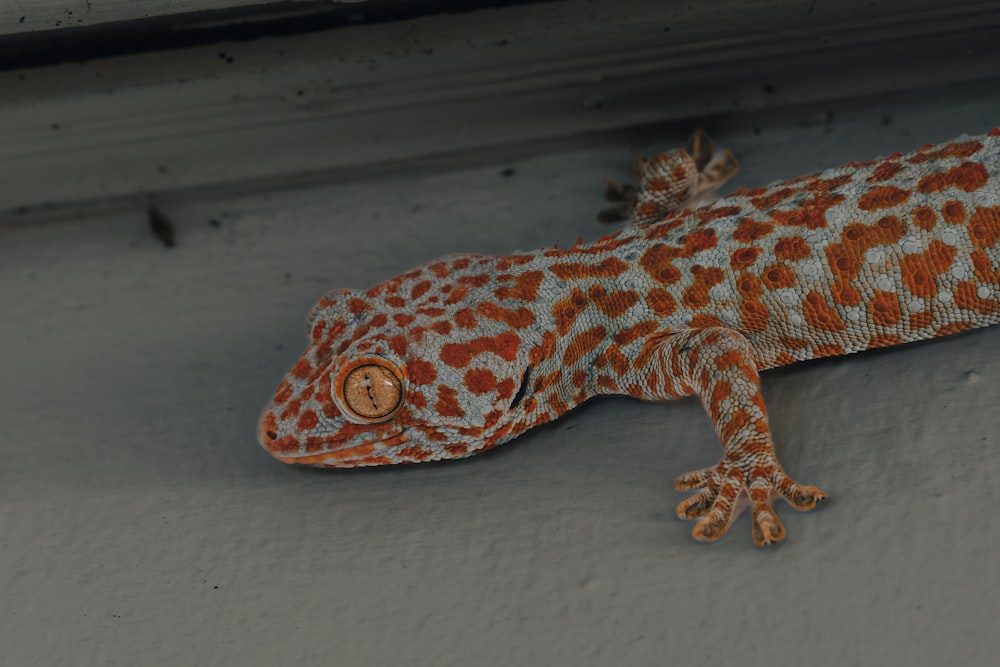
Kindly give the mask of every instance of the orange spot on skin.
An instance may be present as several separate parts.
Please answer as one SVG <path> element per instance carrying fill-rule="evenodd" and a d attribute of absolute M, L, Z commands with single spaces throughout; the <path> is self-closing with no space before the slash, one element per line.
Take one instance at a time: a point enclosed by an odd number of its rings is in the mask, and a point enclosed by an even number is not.
<path fill-rule="evenodd" d="M 511 398 L 513 395 L 515 386 L 513 378 L 505 378 L 497 383 L 497 394 L 498 398 L 506 400 Z"/>
<path fill-rule="evenodd" d="M 773 210 L 770 214 L 773 220 L 778 224 L 786 226 L 801 226 L 811 229 L 827 227 L 826 211 L 844 201 L 846 197 L 841 194 L 832 195 L 826 194 L 816 194 L 798 208 L 789 211 L 781 210 Z"/>
<path fill-rule="evenodd" d="M 964 281 L 957 284 L 954 291 L 955 300 L 955 304 L 960 308 L 968 310 L 974 310 L 981 314 L 990 314 L 997 310 L 998 304 L 992 300 L 980 298 L 977 293 L 977 286 L 972 281 Z"/>
<path fill-rule="evenodd" d="M 928 249 L 924 254 L 933 270 L 937 273 L 941 273 L 949 269 L 952 265 L 957 251 L 954 247 L 948 245 L 939 240 L 935 239 L 928 244 Z"/>
<path fill-rule="evenodd" d="M 702 313 L 696 315 L 690 320 L 689 325 L 692 328 L 696 329 L 718 327 L 724 326 L 722 322 L 716 317 L 712 315 Z"/>
<path fill-rule="evenodd" d="M 874 322 L 880 326 L 889 327 L 893 326 L 901 320 L 902 316 L 898 296 L 894 293 L 880 290 L 876 290 L 870 302 L 869 309 Z"/>
<path fill-rule="evenodd" d="M 747 299 L 755 300 L 762 295 L 763 291 L 760 280 L 754 275 L 747 273 L 743 273 L 738 276 L 736 285 L 739 293 Z"/>
<path fill-rule="evenodd" d="M 643 235 L 646 239 L 651 240 L 662 239 L 669 235 L 674 230 L 681 226 L 684 222 L 685 218 L 677 217 L 672 220 L 664 220 L 656 224 L 642 228 Z M 659 204 L 653 203 L 653 208 L 659 208 Z M 651 214 L 646 216 L 650 217 Z"/>
<path fill-rule="evenodd" d="M 983 250 L 976 250 L 970 255 L 974 269 L 974 274 L 980 281 L 1000 283 L 1000 275 L 994 272 L 989 259 Z"/>
<path fill-rule="evenodd" d="M 954 187 L 967 192 L 973 192 L 983 187 L 989 179 L 989 175 L 984 166 L 978 163 L 967 162 L 944 172 L 929 174 L 920 179 L 917 186 L 917 191 L 924 194 L 942 191 L 949 187 Z"/>
<path fill-rule="evenodd" d="M 718 239 L 713 229 L 698 229 L 685 236 L 683 251 L 685 256 L 690 256 L 696 253 L 706 251 L 716 247 L 718 243 Z"/>
<path fill-rule="evenodd" d="M 491 352 L 510 362 L 516 358 L 520 342 L 520 338 L 515 334 L 510 332 L 504 332 L 496 336 L 476 338 L 464 343 L 447 343 L 441 347 L 440 358 L 444 363 L 455 368 L 462 368 L 468 366 L 474 356 L 487 352 Z"/>
<path fill-rule="evenodd" d="M 532 366 L 536 366 L 544 360 L 549 358 L 554 354 L 556 347 L 556 336 L 550 331 L 546 331 L 543 335 L 541 343 L 532 347 L 529 353 L 529 361 Z"/>
<path fill-rule="evenodd" d="M 861 300 L 861 295 L 859 291 L 843 279 L 838 279 L 831 288 L 831 295 L 835 303 L 846 306 L 856 306 L 860 304 Z"/>
<path fill-rule="evenodd" d="M 920 206 L 913 210 L 912 216 L 914 223 L 923 230 L 928 231 L 932 230 L 936 224 L 937 218 L 936 213 L 928 206 Z"/>
<path fill-rule="evenodd" d="M 770 314 L 766 307 L 758 301 L 744 301 L 741 305 L 741 320 L 744 328 L 749 331 L 754 332 L 764 332 L 769 324 Z"/>
<path fill-rule="evenodd" d="M 491 278 L 489 274 L 483 273 L 482 274 L 466 275 L 462 275 L 457 278 L 458 282 L 463 285 L 476 288 L 485 286 L 489 282 Z"/>
<path fill-rule="evenodd" d="M 302 406 L 302 402 L 301 397 L 292 399 L 286 404 L 285 408 L 281 414 L 281 419 L 286 420 L 293 416 L 298 416 Z"/>
<path fill-rule="evenodd" d="M 809 326 L 826 331 L 845 331 L 846 327 L 837 312 L 829 307 L 822 295 L 815 291 L 811 291 L 806 296 L 803 306 L 803 310 L 806 321 Z"/>
<path fill-rule="evenodd" d="M 458 443 L 445 443 L 442 445 L 445 450 L 455 457 L 460 457 L 468 452 L 468 444 L 463 442 Z"/>
<path fill-rule="evenodd" d="M 761 276 L 762 283 L 770 290 L 793 287 L 798 283 L 795 275 L 789 267 L 783 264 L 775 264 L 765 268 Z"/>
<path fill-rule="evenodd" d="M 646 250 L 640 259 L 640 266 L 655 280 L 664 284 L 672 284 L 681 278 L 681 272 L 671 264 L 674 259 L 680 256 L 680 252 L 677 248 L 663 244 L 655 244 Z"/>
<path fill-rule="evenodd" d="M 908 255 L 903 258 L 900 264 L 900 269 L 904 284 L 916 297 L 929 298 L 935 296 L 938 292 L 936 281 L 937 272 L 933 270 L 930 263 L 924 254 Z"/>
<path fill-rule="evenodd" d="M 395 454 L 400 460 L 412 462 L 418 462 L 426 460 L 431 457 L 431 452 L 419 446 L 413 445 L 400 450 Z"/>
<path fill-rule="evenodd" d="M 933 321 L 933 317 L 931 311 L 920 311 L 922 312 L 910 313 L 908 316 L 908 325 L 911 330 L 918 330 L 930 326 Z"/>
<path fill-rule="evenodd" d="M 444 304 L 447 305 L 453 305 L 461 302 L 465 300 L 468 293 L 468 287 L 464 285 L 459 285 L 450 291 L 449 297 L 445 299 Z M 441 291 L 445 291 L 443 287 Z"/>
<path fill-rule="evenodd" d="M 954 322 L 943 325 L 934 331 L 934 337 L 938 337 L 960 333 L 974 327 L 970 322 Z"/>
<path fill-rule="evenodd" d="M 316 413 L 311 410 L 307 410 L 302 413 L 297 422 L 297 428 L 299 432 L 308 431 L 314 428 L 318 424 L 319 419 Z"/>
<path fill-rule="evenodd" d="M 876 334 L 871 336 L 868 343 L 868 349 L 887 347 L 901 344 L 905 342 L 901 337 L 895 334 Z"/>
<path fill-rule="evenodd" d="M 407 304 L 406 300 L 398 296 L 392 295 L 388 296 L 384 299 L 384 303 L 389 306 L 395 308 L 401 308 Z"/>
<path fill-rule="evenodd" d="M 477 308 L 477 313 L 485 318 L 506 323 L 509 326 L 516 329 L 522 329 L 527 327 L 534 323 L 534 314 L 526 308 L 521 307 L 516 310 L 504 308 L 492 302 L 481 302 Z"/>
<path fill-rule="evenodd" d="M 421 392 L 416 390 L 411 390 L 408 394 L 408 403 L 416 410 L 423 410 L 427 404 L 425 395 Z"/>
<path fill-rule="evenodd" d="M 715 219 L 739 215 L 743 211 L 738 207 L 732 205 L 727 207 L 701 207 L 695 212 L 700 222 L 704 223 Z"/>
<path fill-rule="evenodd" d="M 614 392 L 618 390 L 618 382 L 613 376 L 602 374 L 595 379 L 595 385 L 599 388 L 607 391 Z"/>
<path fill-rule="evenodd" d="M 628 267 L 627 263 L 615 257 L 608 257 L 598 264 L 584 263 L 569 263 L 553 264 L 549 270 L 558 277 L 564 279 L 599 278 L 614 278 L 625 272 Z"/>
<path fill-rule="evenodd" d="M 481 395 L 490 392 L 497 388 L 497 379 L 493 372 L 486 368 L 472 368 L 465 373 L 464 380 L 465 384 L 473 394 Z"/>
<path fill-rule="evenodd" d="M 879 165 L 868 179 L 869 184 L 889 180 L 903 168 L 899 162 L 887 161 Z"/>
<path fill-rule="evenodd" d="M 602 356 L 611 367 L 614 372 L 620 376 L 624 375 L 628 371 L 630 363 L 628 359 L 620 351 L 618 347 L 612 346 L 607 349 Z"/>
<path fill-rule="evenodd" d="M 985 249 L 994 247 L 1000 239 L 1000 206 L 987 208 L 978 206 L 969 221 L 968 230 L 970 239 L 977 248 Z"/>
<path fill-rule="evenodd" d="M 669 181 L 662 177 L 655 177 L 650 179 L 644 180 L 642 187 L 645 190 L 649 192 L 663 192 L 670 189 L 670 181 Z M 683 176 L 686 172 L 682 167 L 678 167 L 675 171 L 679 170 Z"/>
<path fill-rule="evenodd" d="M 720 437 L 724 445 L 734 440 L 738 433 L 752 422 L 751 416 L 744 410 L 740 409 L 733 414 L 729 421 L 725 423 L 719 431 Z"/>
<path fill-rule="evenodd" d="M 738 249 L 731 254 L 730 259 L 730 264 L 732 268 L 738 270 L 747 268 L 753 264 L 762 251 L 759 247 L 751 246 Z"/>
<path fill-rule="evenodd" d="M 434 323 L 430 328 L 432 330 L 436 332 L 441 335 L 447 335 L 452 330 L 452 326 L 450 322 L 446 320 L 442 320 Z"/>
<path fill-rule="evenodd" d="M 717 422 L 722 411 L 722 404 L 731 394 L 731 387 L 728 383 L 722 382 L 717 382 L 713 387 L 709 403 L 709 410 L 713 423 Z"/>
<path fill-rule="evenodd" d="M 813 351 L 814 358 L 818 358 L 843 355 L 844 353 L 842 346 L 835 344 L 824 344 L 817 346 Z"/>
<path fill-rule="evenodd" d="M 471 309 L 466 308 L 457 312 L 454 317 L 455 323 L 459 328 L 466 329 L 471 329 L 477 325 L 477 320 Z"/>
<path fill-rule="evenodd" d="M 591 286 L 589 293 L 590 299 L 607 317 L 616 318 L 621 316 L 639 301 L 639 295 L 633 291 L 619 291 L 606 293 L 603 287 L 599 285 Z"/>
<path fill-rule="evenodd" d="M 952 157 L 955 158 L 969 158 L 984 147 L 978 140 L 973 142 L 967 142 L 948 144 L 936 150 L 926 150 L 922 149 L 906 161 L 916 164 Z M 924 148 L 929 148 L 934 145 L 930 144 Z"/>
<path fill-rule="evenodd" d="M 782 352 L 775 358 L 774 362 L 774 366 L 780 366 L 792 364 L 797 362 L 798 360 L 794 357 L 786 352 Z"/>
<path fill-rule="evenodd" d="M 443 262 L 437 262 L 429 265 L 427 269 L 437 277 L 440 278 L 444 278 L 450 275 L 450 270 L 448 266 Z"/>
<path fill-rule="evenodd" d="M 944 203 L 941 208 L 942 216 L 947 223 L 955 225 L 964 224 L 967 216 L 964 206 L 959 202 L 955 200 L 951 200 Z"/>
<path fill-rule="evenodd" d="M 789 261 L 795 261 L 804 259 L 810 255 L 811 251 L 805 240 L 800 237 L 794 236 L 789 237 L 783 237 L 777 240 L 774 247 L 774 253 L 777 258 Z"/>
<path fill-rule="evenodd" d="M 647 337 L 660 329 L 660 324 L 652 319 L 639 323 L 631 327 L 622 330 L 615 334 L 614 338 L 614 342 L 622 346 L 628 345 L 636 340 Z"/>
<path fill-rule="evenodd" d="M 437 378 L 437 372 L 433 363 L 421 359 L 409 359 L 406 363 L 406 370 L 409 380 L 416 385 L 424 385 L 433 383 Z"/>
<path fill-rule="evenodd" d="M 554 304 L 552 310 L 556 325 L 557 332 L 561 335 L 565 335 L 571 327 L 577 316 L 587 308 L 588 304 L 586 296 L 578 288 L 573 288 L 568 296 Z"/>
<path fill-rule="evenodd" d="M 414 317 L 410 315 L 406 314 L 396 314 L 392 316 L 396 325 L 401 328 L 405 328 L 414 321 Z"/>
<path fill-rule="evenodd" d="M 890 185 L 876 187 L 863 195 L 858 200 L 857 205 L 859 209 L 868 211 L 889 208 L 906 202 L 911 196 L 912 192 Z"/>
<path fill-rule="evenodd" d="M 704 267 L 696 265 L 690 268 L 694 279 L 692 285 L 685 289 L 682 296 L 682 303 L 686 306 L 693 309 L 702 308 L 710 302 L 709 291 L 713 286 L 722 282 L 725 273 L 717 267 Z"/>
<path fill-rule="evenodd" d="M 286 380 L 282 380 L 277 389 L 272 400 L 275 405 L 282 405 L 291 397 L 294 392 L 294 390 L 290 383 Z"/>
<path fill-rule="evenodd" d="M 572 381 L 573 385 L 578 388 L 582 388 L 586 380 L 587 376 L 587 372 L 581 369 L 579 369 L 573 372 Z"/>
<path fill-rule="evenodd" d="M 733 238 L 738 241 L 744 243 L 750 243 L 771 234 L 774 224 L 758 222 L 748 218 L 744 218 L 739 223 L 733 233 Z"/>
<path fill-rule="evenodd" d="M 407 341 L 405 337 L 401 335 L 396 335 L 391 338 L 390 343 L 390 347 L 394 353 L 400 356 L 405 356 L 407 348 Z"/>
<path fill-rule="evenodd" d="M 513 278 L 513 284 L 509 286 L 500 286 L 493 292 L 498 300 L 511 299 L 531 303 L 537 299 L 538 291 L 539 286 L 544 278 L 544 274 L 540 271 L 529 271 L 518 275 Z"/>
<path fill-rule="evenodd" d="M 355 315 L 358 315 L 363 312 L 369 307 L 367 303 L 363 300 L 358 298 L 353 298 L 349 301 L 348 305 L 350 312 Z"/>
<path fill-rule="evenodd" d="M 312 370 L 312 366 L 308 359 L 301 358 L 291 370 L 289 374 L 293 377 L 300 379 L 303 379 L 309 376 Z"/>
<path fill-rule="evenodd" d="M 458 402 L 456 393 L 454 389 L 446 385 L 438 385 L 437 394 L 437 399 L 434 409 L 440 416 L 449 417 L 462 418 L 465 414 Z"/>
<path fill-rule="evenodd" d="M 758 211 L 766 211 L 778 205 L 796 192 L 794 189 L 786 187 L 758 196 L 751 197 L 751 203 Z"/>
<path fill-rule="evenodd" d="M 647 201 L 635 206 L 635 212 L 636 216 L 642 218 L 652 218 L 661 215 L 661 205 L 655 201 Z"/>
<path fill-rule="evenodd" d="M 528 254 L 524 254 L 520 255 L 510 255 L 502 257 L 496 262 L 496 269 L 499 271 L 507 271 L 514 267 L 530 263 L 536 258 L 532 255 Z"/>
<path fill-rule="evenodd" d="M 662 289 L 656 288 L 649 291 L 646 297 L 646 302 L 651 311 L 656 315 L 662 317 L 666 317 L 676 311 L 676 303 L 670 293 Z"/>
<path fill-rule="evenodd" d="M 573 366 L 586 354 L 591 351 L 600 343 L 606 339 L 607 335 L 606 329 L 602 326 L 598 325 L 578 334 L 571 342 L 568 347 L 563 356 L 563 366 Z"/>
<path fill-rule="evenodd" d="M 428 291 L 429 291 L 432 285 L 430 281 L 425 280 L 418 283 L 414 285 L 411 291 L 411 299 L 416 300 Z"/>

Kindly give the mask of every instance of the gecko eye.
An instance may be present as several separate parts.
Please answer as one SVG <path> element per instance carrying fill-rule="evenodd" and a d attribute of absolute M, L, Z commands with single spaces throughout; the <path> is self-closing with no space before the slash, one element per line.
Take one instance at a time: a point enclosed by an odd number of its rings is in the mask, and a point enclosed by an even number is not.
<path fill-rule="evenodd" d="M 356 421 L 367 423 L 379 423 L 389 421 L 397 414 L 403 403 L 403 377 L 401 372 L 393 363 L 378 357 L 367 357 L 357 360 L 343 367 L 338 373 L 333 382 L 334 395 L 346 415 Z"/>

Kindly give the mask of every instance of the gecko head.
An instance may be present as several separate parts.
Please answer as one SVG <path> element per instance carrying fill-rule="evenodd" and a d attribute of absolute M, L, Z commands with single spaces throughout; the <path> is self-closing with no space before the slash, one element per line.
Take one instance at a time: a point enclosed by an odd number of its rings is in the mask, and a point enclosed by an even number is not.
<path fill-rule="evenodd" d="M 341 290 L 328 294 L 317 303 L 308 317 L 309 346 L 279 385 L 258 423 L 258 441 L 275 457 L 285 462 L 323 467 L 353 467 L 460 458 L 513 437 L 510 406 L 522 401 L 529 376 L 523 334 L 507 316 L 491 319 L 496 304 L 482 308 L 478 293 L 491 290 L 485 283 L 475 290 L 461 290 L 461 298 L 451 298 L 460 287 L 451 273 L 432 269 L 446 259 L 398 277 L 366 292 Z"/>

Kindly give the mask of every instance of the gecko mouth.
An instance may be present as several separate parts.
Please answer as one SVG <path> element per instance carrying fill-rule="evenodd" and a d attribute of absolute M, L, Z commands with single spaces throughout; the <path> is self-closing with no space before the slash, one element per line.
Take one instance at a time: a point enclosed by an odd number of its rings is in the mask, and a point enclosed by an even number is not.
<path fill-rule="evenodd" d="M 341 438 L 332 439 L 320 445 L 321 449 L 299 453 L 271 451 L 273 456 L 284 463 L 325 467 L 351 467 L 384 464 L 392 449 L 406 444 L 410 441 L 405 428 L 395 433 L 358 442 L 352 438 L 349 442 Z"/>

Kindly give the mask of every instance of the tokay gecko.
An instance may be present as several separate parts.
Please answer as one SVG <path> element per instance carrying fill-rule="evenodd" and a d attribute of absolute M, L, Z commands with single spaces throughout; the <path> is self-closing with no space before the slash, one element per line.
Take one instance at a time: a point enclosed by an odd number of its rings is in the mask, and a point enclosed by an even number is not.
<path fill-rule="evenodd" d="M 741 495 L 748 496 L 754 542 L 761 546 L 782 540 L 786 532 L 770 502 L 778 495 L 799 510 L 809 510 L 826 496 L 816 487 L 793 482 L 777 459 L 757 373 L 786 364 L 944 336 L 1000 322 L 1000 128 L 987 133 L 841 167 L 699 203 L 738 168 L 729 151 L 716 151 L 703 135 L 642 165 L 641 188 L 627 192 L 633 224 L 594 242 L 502 256 L 456 255 L 435 260 L 365 291 L 335 290 L 319 300 L 308 317 L 309 347 L 282 381 L 259 419 L 258 440 L 282 462 L 324 467 L 370 466 L 461 458 L 490 449 L 601 394 L 623 394 L 650 401 L 698 395 L 724 448 L 719 464 L 679 476 L 676 489 L 697 491 L 677 506 L 678 517 L 695 520 L 693 537 L 713 541 L 729 530 Z"/>

